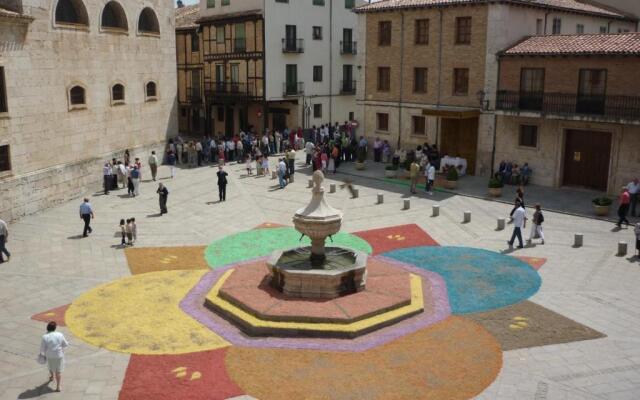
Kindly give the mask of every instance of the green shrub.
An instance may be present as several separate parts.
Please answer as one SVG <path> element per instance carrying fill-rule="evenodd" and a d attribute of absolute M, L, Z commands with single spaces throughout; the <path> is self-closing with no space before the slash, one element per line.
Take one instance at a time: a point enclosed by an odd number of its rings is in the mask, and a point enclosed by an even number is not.
<path fill-rule="evenodd" d="M 364 147 L 358 147 L 357 151 L 356 152 L 357 162 L 362 163 L 363 163 L 366 161 L 367 155 L 366 148 Z"/>
<path fill-rule="evenodd" d="M 493 177 L 489 180 L 488 185 L 488 187 L 491 188 L 502 188 L 504 185 L 500 180 L 494 177 Z"/>
<path fill-rule="evenodd" d="M 399 166 L 391 164 L 393 165 L 387 165 L 385 168 L 385 170 L 392 171 L 397 171 Z"/>
<path fill-rule="evenodd" d="M 448 166 L 447 170 L 446 179 L 449 181 L 456 181 L 459 179 L 459 175 L 457 170 L 456 168 L 452 166 Z"/>
<path fill-rule="evenodd" d="M 612 199 L 611 199 L 607 197 L 597 197 L 599 198 L 594 198 L 592 201 L 593 204 L 597 206 L 610 206 L 612 203 Z"/>

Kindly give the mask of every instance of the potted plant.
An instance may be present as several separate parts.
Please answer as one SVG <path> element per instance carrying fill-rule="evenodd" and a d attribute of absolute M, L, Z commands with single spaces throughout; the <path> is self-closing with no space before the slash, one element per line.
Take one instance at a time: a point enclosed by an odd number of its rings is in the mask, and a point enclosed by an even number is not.
<path fill-rule="evenodd" d="M 365 163 L 367 155 L 365 147 L 358 147 L 357 151 L 356 152 L 357 162 L 356 160 L 355 166 L 357 170 L 364 170 L 365 168 Z"/>
<path fill-rule="evenodd" d="M 446 178 L 444 182 L 444 184 L 445 188 L 450 189 L 456 189 L 457 187 L 457 182 L 459 178 L 459 176 L 458 172 L 456 168 L 452 166 L 447 166 L 446 169 Z"/>
<path fill-rule="evenodd" d="M 611 203 L 612 205 L 612 201 L 610 198 L 606 197 L 599 197 L 593 199 L 592 202 L 593 203 L 596 215 L 601 216 L 605 216 L 609 215 L 610 209 Z"/>
<path fill-rule="evenodd" d="M 396 165 L 387 165 L 385 168 L 385 176 L 388 178 L 395 178 L 397 174 L 398 166 Z"/>
<path fill-rule="evenodd" d="M 501 197 L 502 195 L 502 189 L 504 185 L 503 185 L 502 181 L 501 181 L 495 177 L 493 177 L 489 180 L 488 185 L 488 194 L 492 197 Z"/>

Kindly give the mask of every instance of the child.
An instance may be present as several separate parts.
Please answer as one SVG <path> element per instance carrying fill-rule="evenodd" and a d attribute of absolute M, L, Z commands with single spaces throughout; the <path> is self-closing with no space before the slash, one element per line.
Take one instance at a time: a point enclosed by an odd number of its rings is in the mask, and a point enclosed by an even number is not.
<path fill-rule="evenodd" d="M 636 237 L 636 255 L 639 256 L 640 256 L 640 222 L 635 224 L 634 232 Z"/>
<path fill-rule="evenodd" d="M 127 244 L 128 245 L 132 246 L 133 244 L 133 228 L 132 224 L 131 219 L 127 219 L 126 224 L 126 233 L 128 241 Z"/>
<path fill-rule="evenodd" d="M 269 174 L 269 165 L 268 156 L 265 154 L 262 159 L 262 168 L 264 176 Z"/>
<path fill-rule="evenodd" d="M 136 223 L 135 218 L 131 218 L 132 228 L 132 230 L 133 242 L 137 242 L 137 227 Z"/>
<path fill-rule="evenodd" d="M 541 244 L 545 244 L 544 237 L 542 228 L 542 224 L 544 221 L 544 217 L 542 213 L 540 204 L 535 204 L 535 211 L 532 218 L 532 227 L 530 237 L 527 241 L 531 243 L 532 239 L 537 235 L 541 240 Z"/>
<path fill-rule="evenodd" d="M 252 158 L 250 154 L 249 153 L 246 157 L 246 167 L 247 173 L 250 177 L 252 174 Z"/>
<path fill-rule="evenodd" d="M 324 151 L 323 150 L 320 157 L 321 161 L 321 168 L 323 173 L 326 174 L 327 172 L 328 157 L 326 152 Z"/>
<path fill-rule="evenodd" d="M 125 220 L 123 219 L 120 220 L 120 225 L 119 225 L 121 233 L 121 245 L 124 246 L 126 245 L 125 237 L 126 235 L 126 231 Z"/>

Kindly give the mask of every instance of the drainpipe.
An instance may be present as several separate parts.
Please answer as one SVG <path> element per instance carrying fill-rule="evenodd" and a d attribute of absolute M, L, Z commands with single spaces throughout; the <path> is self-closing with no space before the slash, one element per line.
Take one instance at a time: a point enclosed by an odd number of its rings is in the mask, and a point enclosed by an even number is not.
<path fill-rule="evenodd" d="M 436 105 L 439 109 L 441 98 L 442 74 L 442 55 L 443 41 L 442 37 L 443 33 L 443 12 L 441 8 L 437 11 L 439 11 L 439 24 L 438 47 L 438 71 L 437 94 Z M 437 116 L 437 125 L 435 143 L 436 147 L 439 147 L 439 141 L 441 125 L 441 117 Z"/>
<path fill-rule="evenodd" d="M 332 88 L 333 70 L 333 10 L 333 0 L 329 0 L 329 28 L 330 26 L 329 35 L 329 119 L 330 127 L 333 122 L 332 114 L 333 94 Z"/>
<path fill-rule="evenodd" d="M 402 97 L 403 89 L 404 55 L 404 12 L 401 12 L 401 33 L 400 40 L 401 38 L 400 49 L 401 52 L 400 57 L 400 73 L 399 100 L 399 104 L 398 111 L 399 109 L 398 120 L 398 132 L 397 149 L 401 148 L 402 119 L 402 107 L 403 95 Z"/>

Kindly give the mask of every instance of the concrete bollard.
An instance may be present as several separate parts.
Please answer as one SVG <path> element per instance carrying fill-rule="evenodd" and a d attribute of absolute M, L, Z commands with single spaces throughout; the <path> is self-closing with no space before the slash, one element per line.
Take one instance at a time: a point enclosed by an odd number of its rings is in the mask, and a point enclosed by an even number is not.
<path fill-rule="evenodd" d="M 618 244 L 618 250 L 617 255 L 620 256 L 625 256 L 627 253 L 627 249 L 628 245 L 626 241 L 619 241 Z"/>
<path fill-rule="evenodd" d="M 329 192 L 331 193 L 335 193 L 336 191 L 336 184 L 332 184 L 334 183 L 330 184 L 329 188 Z"/>
<path fill-rule="evenodd" d="M 351 198 L 358 198 L 359 196 L 359 189 L 353 189 L 352 191 L 352 195 L 353 197 Z"/>
<path fill-rule="evenodd" d="M 575 234 L 574 235 L 574 247 L 579 247 L 583 246 L 583 234 L 581 233 L 577 233 Z"/>
<path fill-rule="evenodd" d="M 277 177 L 277 173 L 276 171 L 272 171 L 271 175 L 271 179 L 276 179 Z"/>
<path fill-rule="evenodd" d="M 432 208 L 432 216 L 435 217 L 439 216 L 440 212 L 440 206 L 438 205 L 433 205 Z"/>
<path fill-rule="evenodd" d="M 505 218 L 498 218 L 497 221 L 497 230 L 504 230 L 505 228 L 506 223 Z"/>
<path fill-rule="evenodd" d="M 382 193 L 378 193 L 377 196 L 377 204 L 383 204 L 384 202 L 384 195 Z"/>
<path fill-rule="evenodd" d="M 410 209 L 410 199 L 405 199 L 404 201 L 404 205 L 403 209 L 406 210 Z"/>
<path fill-rule="evenodd" d="M 463 223 L 467 223 L 471 222 L 471 211 L 465 211 L 463 214 Z"/>
<path fill-rule="evenodd" d="M 308 182 L 308 188 L 312 188 L 314 184 L 313 180 L 311 179 L 309 179 Z"/>

